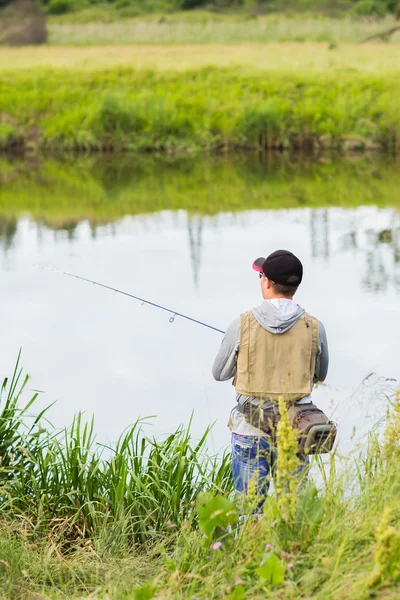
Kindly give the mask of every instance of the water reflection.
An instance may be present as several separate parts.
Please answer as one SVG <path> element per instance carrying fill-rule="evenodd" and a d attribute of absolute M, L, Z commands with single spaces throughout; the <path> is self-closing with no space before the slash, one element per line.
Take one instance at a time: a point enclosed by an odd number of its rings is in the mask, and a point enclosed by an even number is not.
<path fill-rule="evenodd" d="M 193 277 L 195 287 L 198 287 L 201 262 L 203 218 L 200 216 L 194 216 L 188 215 L 188 227 L 190 251 L 191 257 Z"/>
<path fill-rule="evenodd" d="M 365 263 L 356 275 L 360 280 L 365 290 L 374 293 L 385 292 L 392 288 L 398 293 L 400 292 L 400 213 L 389 209 L 383 210 L 372 210 L 367 214 L 351 209 L 311 209 L 309 218 L 307 209 L 282 211 L 282 223 L 292 212 L 296 221 L 303 224 L 306 230 L 309 221 L 310 254 L 313 259 L 327 261 L 335 255 L 351 256 L 357 252 Z M 172 222 L 175 230 L 187 229 L 187 252 L 191 265 L 192 278 L 195 288 L 199 287 L 202 264 L 203 240 L 205 230 L 210 229 L 222 232 L 239 224 L 244 230 L 251 229 L 252 221 L 251 213 L 242 213 L 237 216 L 228 214 L 209 217 L 182 213 L 180 218 L 173 218 Z M 66 240 L 74 245 L 80 239 L 80 223 L 86 223 L 92 240 L 104 235 L 114 237 L 121 234 L 121 228 L 126 231 L 133 231 L 137 226 L 149 232 L 162 228 L 166 218 L 165 212 L 151 216 L 139 217 L 134 221 L 113 222 L 106 225 L 93 224 L 86 221 L 78 222 L 66 220 L 60 223 L 41 221 L 32 224 L 39 244 L 44 242 L 44 232 L 52 232 L 54 243 L 61 243 Z M 18 230 L 18 219 L 2 217 L 0 221 L 0 242 L 5 253 L 9 252 L 15 243 Z M 381 222 L 385 221 L 389 224 L 382 229 Z M 376 228 L 370 223 L 375 220 Z"/>
<path fill-rule="evenodd" d="M 377 221 L 375 229 L 370 223 L 365 229 L 362 219 L 357 219 L 357 213 L 349 210 L 346 215 L 346 225 L 349 230 L 340 234 L 339 251 L 346 253 L 357 251 L 364 253 L 365 261 L 362 277 L 363 286 L 367 291 L 376 292 L 386 291 L 393 285 L 396 291 L 400 292 L 400 215 L 398 211 L 389 212 L 386 217 L 389 226 L 382 229 L 380 223 L 382 215 L 377 215 Z M 328 259 L 331 254 L 331 247 L 335 232 L 330 221 L 332 216 L 329 209 L 318 209 L 311 211 L 310 227 L 311 253 L 314 258 Z M 360 220 L 361 226 L 357 225 Z"/>
<path fill-rule="evenodd" d="M 357 160 L 324 160 L 317 162 L 281 157 L 264 160 L 257 156 L 209 157 L 164 158 L 132 157 L 128 156 L 113 158 L 81 158 L 59 162 L 43 158 L 24 161 L 0 159 L 0 215 L 12 216 L 28 214 L 37 221 L 41 220 L 50 227 L 59 228 L 88 219 L 94 229 L 126 215 L 160 212 L 164 210 L 186 210 L 192 215 L 210 215 L 222 212 L 235 212 L 253 209 L 303 208 L 324 209 L 331 207 L 353 207 L 367 205 L 400 207 L 398 192 L 400 181 L 400 171 L 398 162 L 379 159 L 364 158 Z M 317 222 L 325 218 L 318 211 L 312 216 Z"/>
<path fill-rule="evenodd" d="M 400 227 L 396 225 L 399 221 L 399 215 L 394 213 L 393 219 L 395 227 L 376 231 L 369 229 L 366 233 L 371 247 L 366 252 L 366 267 L 363 282 L 366 289 L 371 291 L 380 292 L 386 291 L 392 282 L 397 292 L 400 292 Z"/>
<path fill-rule="evenodd" d="M 330 253 L 329 244 L 329 218 L 327 209 L 320 210 L 311 210 L 311 220 L 310 231 L 312 251 L 312 257 L 319 257 L 328 258 Z"/>
<path fill-rule="evenodd" d="M 11 218 L 0 215 L 0 240 L 2 248 L 6 252 L 11 248 L 14 242 L 14 239 L 17 233 L 17 219 L 12 217 Z"/>

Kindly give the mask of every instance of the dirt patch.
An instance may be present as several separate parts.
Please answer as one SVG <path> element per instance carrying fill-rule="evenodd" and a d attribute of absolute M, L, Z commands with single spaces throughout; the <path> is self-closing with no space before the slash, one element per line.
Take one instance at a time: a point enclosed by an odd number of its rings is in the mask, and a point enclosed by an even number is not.
<path fill-rule="evenodd" d="M 17 119 L 13 116 L 6 113 L 4 113 L 0 112 L 0 124 L 6 124 L 14 126 L 16 126 L 19 124 L 18 123 Z"/>

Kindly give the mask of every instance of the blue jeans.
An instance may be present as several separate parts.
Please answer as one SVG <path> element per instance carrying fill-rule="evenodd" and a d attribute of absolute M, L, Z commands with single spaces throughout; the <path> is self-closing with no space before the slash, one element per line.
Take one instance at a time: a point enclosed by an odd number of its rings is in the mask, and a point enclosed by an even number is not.
<path fill-rule="evenodd" d="M 249 436 L 232 433 L 231 445 L 232 449 L 232 470 L 237 494 L 247 493 L 250 481 L 254 482 L 256 495 L 261 496 L 260 505 L 262 506 L 269 489 L 269 476 L 272 464 L 271 446 L 267 438 L 261 438 L 253 436 Z"/>
<path fill-rule="evenodd" d="M 260 509 L 265 501 L 269 487 L 270 473 L 273 469 L 276 455 L 276 450 L 271 444 L 268 438 L 262 438 L 232 433 L 231 443 L 232 453 L 232 470 L 237 494 L 247 493 L 250 481 L 254 482 L 256 495 L 260 497 L 257 509 Z M 308 464 L 308 456 L 298 455 L 300 460 L 300 465 L 298 471 L 292 476 L 301 475 Z"/>

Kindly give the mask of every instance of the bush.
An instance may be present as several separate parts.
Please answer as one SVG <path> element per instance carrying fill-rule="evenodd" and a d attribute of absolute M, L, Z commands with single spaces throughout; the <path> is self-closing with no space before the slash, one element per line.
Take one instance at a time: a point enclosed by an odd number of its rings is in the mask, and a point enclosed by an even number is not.
<path fill-rule="evenodd" d="M 210 3 L 206 1 L 208 0 L 181 0 L 180 5 L 182 9 L 190 9 L 198 7 Z"/>
<path fill-rule="evenodd" d="M 58 15 L 64 14 L 72 11 L 75 7 L 71 0 L 50 0 L 47 6 L 47 11 L 49 14 Z"/>
<path fill-rule="evenodd" d="M 381 2 L 377 2 L 374 0 L 360 0 L 353 6 L 352 13 L 357 16 L 376 16 L 383 17 L 388 12 L 385 4 Z"/>

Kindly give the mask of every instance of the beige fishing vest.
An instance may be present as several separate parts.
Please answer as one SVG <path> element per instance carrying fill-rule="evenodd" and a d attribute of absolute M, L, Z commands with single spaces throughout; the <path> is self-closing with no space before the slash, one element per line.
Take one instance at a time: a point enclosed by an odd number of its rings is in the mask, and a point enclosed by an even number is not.
<path fill-rule="evenodd" d="M 310 394 L 313 387 L 316 358 L 318 353 L 319 321 L 305 312 L 290 329 L 281 334 L 274 334 L 264 329 L 258 322 L 251 311 L 241 315 L 240 343 L 237 364 L 237 372 L 235 383 L 237 393 L 264 399 L 271 402 L 278 401 L 279 397 L 283 397 L 287 402 L 294 402 Z"/>

